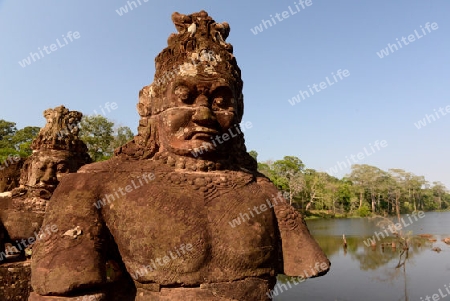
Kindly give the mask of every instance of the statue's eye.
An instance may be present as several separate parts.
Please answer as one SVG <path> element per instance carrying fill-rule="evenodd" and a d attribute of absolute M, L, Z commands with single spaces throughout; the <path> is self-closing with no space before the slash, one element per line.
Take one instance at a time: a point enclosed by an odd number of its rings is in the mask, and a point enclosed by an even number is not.
<path fill-rule="evenodd" d="M 191 102 L 190 91 L 188 87 L 184 86 L 178 86 L 175 90 L 174 92 L 175 94 L 181 102 L 185 103 L 189 103 Z"/>
<path fill-rule="evenodd" d="M 225 88 L 221 88 L 223 89 L 216 90 L 212 97 L 213 101 L 212 102 L 212 109 L 215 110 L 226 110 L 234 106 L 234 100 L 232 97 L 231 91 Z"/>
<path fill-rule="evenodd" d="M 227 103 L 225 99 L 223 98 L 225 97 L 218 96 L 220 97 L 215 97 L 213 103 L 213 107 L 214 105 L 219 108 L 223 108 L 227 107 L 224 105 Z"/>
<path fill-rule="evenodd" d="M 65 173 L 68 172 L 68 168 L 66 164 L 58 164 L 57 169 L 57 171 L 61 173 Z"/>

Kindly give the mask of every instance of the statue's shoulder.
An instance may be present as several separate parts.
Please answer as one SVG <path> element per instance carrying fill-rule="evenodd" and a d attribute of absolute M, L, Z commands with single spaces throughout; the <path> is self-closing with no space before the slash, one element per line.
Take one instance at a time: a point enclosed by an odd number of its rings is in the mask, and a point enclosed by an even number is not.
<path fill-rule="evenodd" d="M 278 189 L 276 187 L 271 181 L 270 179 L 263 174 L 258 172 L 255 176 L 257 185 L 258 185 L 259 189 L 260 189 L 269 194 L 276 194 L 278 193 Z"/>
<path fill-rule="evenodd" d="M 108 160 L 107 160 L 84 165 L 83 167 L 79 169 L 77 173 L 114 173 L 127 172 L 146 171 L 157 170 L 162 172 L 169 168 L 159 161 L 150 159 L 142 160 L 133 160 L 125 159 L 121 157 L 114 157 Z"/>
<path fill-rule="evenodd" d="M 113 158 L 108 160 L 107 160 L 84 165 L 77 172 L 78 174 L 83 173 L 91 173 L 110 172 L 117 168 L 118 165 L 122 164 L 121 160 L 115 159 L 117 158 Z"/>

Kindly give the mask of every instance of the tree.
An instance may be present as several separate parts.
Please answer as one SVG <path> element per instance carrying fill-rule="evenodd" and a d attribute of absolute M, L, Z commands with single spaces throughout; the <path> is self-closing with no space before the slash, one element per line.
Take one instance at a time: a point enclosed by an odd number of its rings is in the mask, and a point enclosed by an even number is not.
<path fill-rule="evenodd" d="M 3 120 L 0 120 L 0 145 L 1 153 L 0 157 L 2 161 L 9 156 L 14 155 L 18 155 L 21 157 L 26 157 L 32 154 L 30 147 L 32 140 L 36 137 L 39 132 L 40 128 L 38 127 L 28 126 L 22 129 L 17 130 L 16 123 Z"/>
<path fill-rule="evenodd" d="M 15 132 L 15 133 L 11 140 L 16 150 L 27 155 L 27 156 L 31 155 L 32 151 L 30 148 L 32 142 L 36 137 L 41 129 L 38 127 L 28 126 L 26 127 Z"/>
<path fill-rule="evenodd" d="M 273 182 L 274 182 L 274 173 L 272 169 L 273 162 L 269 160 L 268 161 L 262 162 L 258 162 L 258 171 L 263 174 L 267 177 Z"/>
<path fill-rule="evenodd" d="M 310 210 L 311 206 L 315 203 L 321 200 L 324 196 L 324 192 L 326 180 L 329 176 L 327 173 L 319 172 L 313 169 L 306 169 L 305 172 L 305 191 L 304 189 L 305 200 L 308 202 L 305 208 L 306 211 Z M 323 201 L 321 206 L 323 209 Z"/>
<path fill-rule="evenodd" d="M 111 146 L 114 140 L 113 133 L 113 127 L 114 123 L 110 121 L 102 115 L 94 115 L 90 116 L 83 116 L 83 117 L 80 123 L 80 132 L 79 136 L 86 144 L 88 148 L 88 152 L 94 162 L 108 159 L 112 154 L 113 151 Z"/>
<path fill-rule="evenodd" d="M 377 199 L 381 194 L 381 184 L 384 174 L 382 170 L 376 167 L 365 164 L 353 164 L 352 167 L 352 171 L 348 178 L 353 182 L 355 189 L 359 194 L 360 199 L 360 203 L 359 208 L 362 207 L 364 202 L 366 193 L 368 194 L 370 198 L 368 201 L 371 205 L 371 210 L 375 215 L 376 209 Z"/>
<path fill-rule="evenodd" d="M 292 175 L 288 178 L 289 196 L 289 201 L 291 205 L 292 205 L 294 197 L 298 195 L 298 194 L 302 192 L 306 185 L 304 177 L 304 173 L 299 172 Z"/>
<path fill-rule="evenodd" d="M 304 189 L 305 185 L 303 172 L 304 166 L 303 162 L 299 158 L 292 156 L 285 156 L 283 160 L 260 162 L 258 164 L 258 171 L 268 177 L 278 189 L 289 192 L 289 199 L 291 205 L 294 201 L 294 198 Z M 256 159 L 258 155 L 256 151 L 251 151 L 250 154 Z"/>
<path fill-rule="evenodd" d="M 257 158 L 258 154 L 255 150 L 251 150 L 249 153 L 249 155 L 255 159 L 256 162 L 257 160 Z"/>
<path fill-rule="evenodd" d="M 116 132 L 116 134 L 113 141 L 112 142 L 112 148 L 113 150 L 125 144 L 130 141 L 134 138 L 134 134 L 129 127 L 123 126 L 122 127 L 118 127 L 115 132 Z"/>
<path fill-rule="evenodd" d="M 434 181 L 433 184 L 432 191 L 434 199 L 438 205 L 436 206 L 437 208 L 435 209 L 443 209 L 443 204 L 442 204 L 444 200 L 445 194 L 447 194 L 447 190 L 444 184 L 438 181 Z"/>
<path fill-rule="evenodd" d="M 294 197 L 303 190 L 304 186 L 305 186 L 304 177 L 302 173 L 305 166 L 301 160 L 297 157 L 293 156 L 285 156 L 283 160 L 279 160 L 275 161 L 272 167 L 275 175 L 275 179 L 274 184 L 281 190 L 289 192 L 289 198 L 290 204 L 292 204 Z"/>
<path fill-rule="evenodd" d="M 340 205 L 344 212 L 351 212 L 353 208 L 352 207 L 352 199 L 354 195 L 352 192 L 352 183 L 349 179 L 345 178 L 343 178 L 343 179 L 339 181 L 339 186 L 337 192 L 338 200 L 338 204 Z"/>
<path fill-rule="evenodd" d="M 331 210 L 335 213 L 352 213 L 356 211 L 360 216 L 379 215 L 383 216 L 400 214 L 418 210 L 430 210 L 445 209 L 450 207 L 450 194 L 444 185 L 439 182 L 433 182 L 433 186 L 428 183 L 423 176 L 417 176 L 402 169 L 390 169 L 386 171 L 366 164 L 360 165 L 356 164 L 352 166 L 352 171 L 350 175 L 341 179 L 333 177 L 324 172 L 319 172 L 313 169 L 306 169 L 303 163 L 299 158 L 292 156 L 286 156 L 281 160 L 274 161 L 270 160 L 258 163 L 258 170 L 270 179 L 279 190 L 290 192 L 290 204 L 297 203 L 301 204 L 300 208 L 306 211 L 315 210 Z"/>
<path fill-rule="evenodd" d="M 393 204 L 395 207 L 395 211 L 398 217 L 400 215 L 401 211 L 401 201 L 402 197 L 404 197 L 406 189 L 404 188 L 406 187 L 405 182 L 405 176 L 406 172 L 402 169 L 389 169 L 389 171 L 392 180 L 390 185 L 391 189 L 389 190 L 391 190 L 390 194 L 394 201 Z"/>
<path fill-rule="evenodd" d="M 7 121 L 2 119 L 0 121 L 0 148 L 13 148 L 12 138 L 17 130 L 16 125 L 16 123 Z"/>

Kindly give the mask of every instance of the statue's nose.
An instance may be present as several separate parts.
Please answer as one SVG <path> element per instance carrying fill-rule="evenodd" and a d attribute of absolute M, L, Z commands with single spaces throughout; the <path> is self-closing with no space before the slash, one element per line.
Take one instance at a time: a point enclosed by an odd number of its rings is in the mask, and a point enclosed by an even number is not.
<path fill-rule="evenodd" d="M 203 125 L 208 125 L 212 124 L 216 122 L 216 118 L 209 107 L 208 99 L 205 95 L 201 95 L 196 99 L 195 103 L 197 106 L 195 110 L 195 112 L 192 118 L 193 121 L 198 124 Z"/>
<path fill-rule="evenodd" d="M 52 183 L 57 181 L 56 172 L 53 167 L 51 168 L 47 168 L 47 169 L 41 179 L 42 182 L 47 183 Z"/>
<path fill-rule="evenodd" d="M 209 107 L 208 97 L 203 94 L 202 94 L 198 96 L 195 101 L 195 105 L 201 107 Z"/>

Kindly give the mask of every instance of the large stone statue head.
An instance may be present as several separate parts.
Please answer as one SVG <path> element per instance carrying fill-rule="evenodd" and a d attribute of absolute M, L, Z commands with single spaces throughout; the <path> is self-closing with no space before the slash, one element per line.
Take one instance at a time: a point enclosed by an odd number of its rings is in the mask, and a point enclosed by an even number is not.
<path fill-rule="evenodd" d="M 206 12 L 202 11 L 191 15 L 173 14 L 172 19 L 178 31 L 169 37 L 168 46 L 156 58 L 156 69 L 154 82 L 140 91 L 137 108 L 141 118 L 138 130 L 138 135 L 132 142 L 118 150 L 115 154 L 126 154 L 133 157 L 161 159 L 180 169 L 200 170 L 233 169 L 239 166 L 252 170 L 256 170 L 256 162 L 247 154 L 239 124 L 243 115 L 243 102 L 241 72 L 232 53 L 232 46 L 225 42 L 230 29 L 228 23 L 216 23 Z"/>

